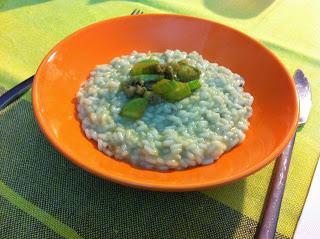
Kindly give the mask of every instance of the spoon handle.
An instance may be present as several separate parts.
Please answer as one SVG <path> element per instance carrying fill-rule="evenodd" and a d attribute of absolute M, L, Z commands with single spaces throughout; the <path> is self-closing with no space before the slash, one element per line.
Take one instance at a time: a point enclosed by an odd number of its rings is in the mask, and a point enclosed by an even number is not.
<path fill-rule="evenodd" d="M 264 209 L 263 216 L 261 223 L 256 236 L 257 239 L 274 239 L 276 231 L 279 214 L 287 177 L 290 162 L 293 148 L 296 134 L 295 133 L 293 137 L 286 148 L 282 154 L 277 158 L 271 182 L 269 185 L 269 190 Z"/>
<path fill-rule="evenodd" d="M 27 90 L 31 88 L 34 76 L 32 76 L 18 84 L 0 96 L 0 110 L 5 107 L 9 104 L 11 103 L 26 92 Z"/>

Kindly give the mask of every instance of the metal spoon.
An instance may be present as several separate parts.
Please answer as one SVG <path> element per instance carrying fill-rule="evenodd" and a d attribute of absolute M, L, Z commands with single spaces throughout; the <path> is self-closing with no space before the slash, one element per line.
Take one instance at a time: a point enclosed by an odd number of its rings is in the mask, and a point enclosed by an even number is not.
<path fill-rule="evenodd" d="M 282 154 L 277 160 L 273 173 L 272 181 L 270 182 L 269 189 L 269 193 L 266 201 L 262 220 L 256 238 L 261 239 L 274 239 L 276 231 L 278 219 L 286 181 L 291 157 L 292 152 L 294 144 L 296 133 L 295 134 Z M 299 98 L 299 118 L 298 127 L 303 126 L 306 122 L 308 118 L 312 103 L 311 96 L 311 92 L 308 80 L 307 79 L 302 71 L 298 69 L 294 74 L 294 78 Z"/>

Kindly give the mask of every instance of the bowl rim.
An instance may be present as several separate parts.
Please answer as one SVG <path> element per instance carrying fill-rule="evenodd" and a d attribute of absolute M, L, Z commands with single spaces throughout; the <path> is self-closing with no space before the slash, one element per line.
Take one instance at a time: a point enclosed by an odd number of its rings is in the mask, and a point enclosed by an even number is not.
<path fill-rule="evenodd" d="M 179 14 L 165 14 L 158 13 L 154 14 L 129 15 L 112 18 L 96 22 L 88 25 L 72 33 L 54 45 L 41 62 L 36 72 L 32 87 L 32 104 L 35 117 L 39 125 L 41 130 L 52 145 L 70 161 L 81 168 L 91 173 L 100 177 L 122 185 L 128 186 L 141 189 L 145 189 L 157 191 L 193 191 L 211 188 L 231 183 L 244 178 L 258 171 L 269 164 L 278 157 L 285 148 L 293 136 L 297 129 L 299 114 L 299 102 L 294 80 L 293 79 L 284 65 L 273 52 L 272 52 L 261 43 L 252 37 L 232 27 L 207 19 L 191 16 Z M 168 185 L 153 183 L 146 183 L 138 181 L 129 180 L 126 178 L 118 177 L 112 174 L 103 174 L 78 160 L 71 152 L 56 140 L 53 134 L 46 126 L 45 120 L 41 115 L 37 99 L 38 99 L 38 94 L 37 90 L 40 84 L 39 73 L 43 67 L 45 67 L 50 56 L 55 52 L 57 47 L 61 44 L 93 27 L 120 20 L 127 20 L 135 18 L 151 17 L 175 17 L 189 19 L 198 21 L 202 21 L 206 23 L 218 25 L 223 28 L 241 35 L 241 36 L 254 43 L 265 50 L 266 54 L 273 58 L 274 61 L 283 68 L 288 79 L 290 79 L 290 86 L 293 88 L 295 101 L 293 102 L 294 108 L 294 118 L 286 136 L 282 142 L 274 149 L 272 153 L 263 160 L 256 164 L 252 167 L 230 177 L 222 178 L 218 180 L 210 180 L 199 183 L 196 182 L 185 185 Z"/>

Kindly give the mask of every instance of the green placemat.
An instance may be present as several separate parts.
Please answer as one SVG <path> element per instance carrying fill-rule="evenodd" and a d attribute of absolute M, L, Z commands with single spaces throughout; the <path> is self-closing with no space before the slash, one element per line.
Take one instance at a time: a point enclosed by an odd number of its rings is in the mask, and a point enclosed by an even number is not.
<path fill-rule="evenodd" d="M 51 146 L 39 130 L 32 112 L 30 92 L 21 99 L 0 112 L 0 238 L 144 238 L 253 238 L 261 212 L 272 170 L 273 164 L 246 179 L 223 187 L 200 192 L 178 193 L 167 193 L 143 191 L 121 186 L 95 177 L 74 166 Z M 313 108 L 308 122 L 302 131 L 298 133 L 279 221 L 277 238 L 292 237 L 297 222 L 299 218 L 320 150 L 320 142 L 317 137 L 320 133 L 319 121 L 320 71 L 320 29 L 319 20 L 320 2 L 315 0 L 298 1 L 284 0 L 255 1 L 251 0 L 166 0 L 156 1 L 152 0 L 130 1 L 77 0 L 61 1 L 30 0 L 26 1 L 0 0 L 0 84 L 2 92 L 31 75 L 35 72 L 41 60 L 49 49 L 60 40 L 77 29 L 97 21 L 128 14 L 137 7 L 147 13 L 160 12 L 185 14 L 214 20 L 236 28 L 256 38 L 276 54 L 284 63 L 292 74 L 296 68 L 302 68 L 310 80 L 313 94 Z"/>

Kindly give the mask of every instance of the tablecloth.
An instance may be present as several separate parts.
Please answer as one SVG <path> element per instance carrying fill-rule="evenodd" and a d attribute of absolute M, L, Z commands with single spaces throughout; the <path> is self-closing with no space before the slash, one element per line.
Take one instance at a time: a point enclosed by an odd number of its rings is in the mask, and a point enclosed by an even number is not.
<path fill-rule="evenodd" d="M 253 238 L 256 230 L 273 167 L 273 163 L 246 179 L 221 187 L 198 192 L 170 193 L 144 191 L 118 185 L 96 177 L 75 166 L 53 148 L 40 131 L 32 111 L 30 91 L 22 98 L 0 112 L 0 238 Z M 296 68 L 301 68 L 310 80 L 313 97 L 313 106 L 308 123 L 298 132 L 282 206 L 276 238 L 288 238 L 292 237 L 304 203 L 320 150 L 319 104 L 320 100 L 320 26 L 319 22 L 320 0 L 266 0 L 262 1 L 248 0 L 143 0 L 122 1 L 90 0 L 49 1 L 45 0 L 0 0 L 0 87 L 3 92 L 34 73 L 47 51 L 60 40 L 82 27 L 101 20 L 129 14 L 135 7 L 147 13 L 172 13 L 190 15 L 216 21 L 236 28 L 252 36 L 261 42 L 278 56 L 292 74 Z"/>

